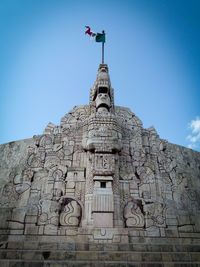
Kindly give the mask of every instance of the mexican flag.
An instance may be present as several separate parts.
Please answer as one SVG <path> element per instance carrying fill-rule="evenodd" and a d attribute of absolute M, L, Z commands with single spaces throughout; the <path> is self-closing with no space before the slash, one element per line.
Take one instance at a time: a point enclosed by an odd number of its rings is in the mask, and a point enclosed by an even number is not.
<path fill-rule="evenodd" d="M 88 34 L 90 36 L 90 40 L 98 42 L 103 42 L 104 44 L 105 40 L 105 34 L 104 32 L 100 33 L 98 33 L 92 32 L 90 27 L 88 26 L 84 26 L 88 29 L 85 31 L 85 34 Z"/>

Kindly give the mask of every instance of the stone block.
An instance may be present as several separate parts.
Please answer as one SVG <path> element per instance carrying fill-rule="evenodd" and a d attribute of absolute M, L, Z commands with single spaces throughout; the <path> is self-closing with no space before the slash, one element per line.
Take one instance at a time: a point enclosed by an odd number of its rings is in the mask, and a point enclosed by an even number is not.
<path fill-rule="evenodd" d="M 23 242 L 8 242 L 7 247 L 9 249 L 22 249 L 24 245 Z"/>
<path fill-rule="evenodd" d="M 198 245 L 192 245 L 184 246 L 186 250 L 186 251 L 191 252 L 200 252 L 200 244 Z"/>
<path fill-rule="evenodd" d="M 105 228 L 109 227 L 112 228 L 113 226 L 113 213 L 105 213 L 101 212 L 97 213 L 95 212 L 93 213 L 94 223 L 94 227 L 98 228 L 101 227 L 107 227 Z"/>
<path fill-rule="evenodd" d="M 1 259 L 6 259 L 6 251 L 1 251 L 0 249 L 0 267 L 1 265 Z"/>
<path fill-rule="evenodd" d="M 9 224 L 9 228 L 12 229 L 16 230 L 20 230 L 24 229 L 24 223 L 20 222 L 16 222 L 10 221 Z"/>
<path fill-rule="evenodd" d="M 7 267 L 11 267 L 10 262 L 9 261 L 0 259 L 0 266 Z"/>
<path fill-rule="evenodd" d="M 20 229 L 21 230 L 16 229 L 15 231 L 15 229 L 11 229 L 10 232 L 11 235 L 23 235 L 24 231 L 22 228 L 22 230 Z"/>
<path fill-rule="evenodd" d="M 58 245 L 58 249 L 70 251 L 76 250 L 80 250 L 81 249 L 77 249 L 76 246 L 79 245 L 83 245 L 78 243 L 76 245 L 75 243 L 61 242 L 63 243 L 59 242 Z"/>
<path fill-rule="evenodd" d="M 23 244 L 23 248 L 26 249 L 38 249 L 39 247 L 39 243 L 35 241 L 24 241 Z"/>
<path fill-rule="evenodd" d="M 184 262 L 184 261 L 188 262 L 189 261 L 190 263 L 190 257 L 189 253 L 183 252 L 185 253 L 178 252 L 180 253 L 173 253 L 172 256 L 172 261 L 175 262 Z"/>
<path fill-rule="evenodd" d="M 21 251 L 11 250 L 9 251 L 7 251 L 6 254 L 6 259 L 21 259 L 22 252 Z"/>
<path fill-rule="evenodd" d="M 48 251 L 47 250 L 46 255 L 44 251 L 43 254 L 44 260 L 57 260 L 55 261 L 65 260 L 66 258 L 66 252 L 64 251 Z M 50 254 L 47 254 L 48 253 Z"/>
<path fill-rule="evenodd" d="M 22 251 L 21 259 L 22 258 L 24 260 L 43 260 L 42 252 L 34 251 Z"/>
<path fill-rule="evenodd" d="M 96 251 L 102 250 L 103 252 L 104 248 L 104 245 L 102 244 L 95 243 L 97 244 L 93 243 L 91 244 L 89 244 L 89 249 L 90 251 L 94 251 L 98 250 Z"/>
<path fill-rule="evenodd" d="M 136 252 L 146 251 L 146 245 L 142 244 L 143 245 L 139 244 L 130 244 L 130 250 Z"/>
<path fill-rule="evenodd" d="M 11 265 L 11 267 L 19 267 L 17 266 L 22 267 L 20 266 L 27 267 L 45 267 L 43 266 L 47 267 L 45 266 L 46 264 L 42 262 L 44 261 L 41 261 L 37 262 L 32 260 L 31 262 L 25 262 L 24 265 L 23 264 L 22 266 L 20 261 L 19 264 L 20 265 L 15 266 L 17 265 Z M 19 263 L 15 263 L 16 264 L 18 264 Z M 49 267 L 48 264 L 47 266 Z"/>
<path fill-rule="evenodd" d="M 162 254 L 160 253 L 150 252 L 152 253 L 142 253 L 142 261 L 146 262 L 145 261 L 149 262 L 153 261 L 154 262 L 158 261 L 162 261 Z"/>
<path fill-rule="evenodd" d="M 148 237 L 153 237 L 151 236 L 156 237 L 160 237 L 160 229 L 157 227 L 152 226 L 152 227 L 147 228 L 146 231 L 145 236 Z"/>
<path fill-rule="evenodd" d="M 160 251 L 165 252 L 169 252 L 176 251 L 176 249 L 174 249 L 174 246 L 169 244 L 167 245 L 160 245 Z"/>
<path fill-rule="evenodd" d="M 165 237 L 166 236 L 165 229 L 166 228 L 160 228 L 160 233 L 161 237 Z"/>
<path fill-rule="evenodd" d="M 178 219 L 178 224 L 181 225 L 187 225 L 191 224 L 190 219 L 191 218 L 187 215 L 182 215 L 180 216 L 179 214 Z"/>
<path fill-rule="evenodd" d="M 166 234 L 166 237 L 179 237 L 179 234 L 177 229 L 167 229 L 165 230 Z"/>
<path fill-rule="evenodd" d="M 132 228 L 129 232 L 129 236 L 140 236 L 141 235 L 140 232 L 141 234 L 140 230 L 132 230 Z"/>
<path fill-rule="evenodd" d="M 119 247 L 118 248 L 118 244 L 114 244 L 110 243 L 112 244 L 105 244 L 103 248 L 104 251 L 117 251 Z"/>
<path fill-rule="evenodd" d="M 8 221 L 11 220 L 12 213 L 12 209 L 8 208 L 0 208 L 0 227 L 1 231 L 3 229 L 7 229 L 8 227 Z M 1 194 L 0 196 L 1 197 Z M 1 199 L 0 200 L 1 202 Z"/>
<path fill-rule="evenodd" d="M 98 259 L 102 261 L 127 261 L 128 255 L 127 253 L 123 252 L 113 252 L 109 251 L 111 252 L 103 252 L 99 253 L 99 255 Z"/>
<path fill-rule="evenodd" d="M 44 228 L 45 226 L 44 225 L 40 225 L 38 228 L 38 233 L 39 235 L 43 235 L 44 233 Z"/>
<path fill-rule="evenodd" d="M 162 261 L 165 262 L 171 262 L 172 260 L 172 255 L 169 253 L 162 253 Z"/>
<path fill-rule="evenodd" d="M 191 261 L 198 262 L 200 262 L 200 251 L 196 253 L 194 252 L 190 253 Z"/>
<path fill-rule="evenodd" d="M 66 229 L 66 235 L 69 236 L 77 236 L 78 232 L 76 228 L 74 227 L 76 229 Z"/>
<path fill-rule="evenodd" d="M 121 236 L 119 235 L 114 235 L 112 241 L 114 243 L 120 243 L 121 241 Z"/>
<path fill-rule="evenodd" d="M 71 195 L 73 198 L 75 190 L 76 189 L 73 189 L 69 188 L 71 189 L 67 189 L 65 190 L 66 194 L 70 197 Z"/>
<path fill-rule="evenodd" d="M 130 261 L 137 262 L 141 262 L 142 260 L 142 254 L 138 252 L 131 252 L 133 253 L 128 253 L 127 256 L 127 260 Z"/>
<path fill-rule="evenodd" d="M 9 235 L 10 231 L 9 229 L 0 229 L 0 239 L 2 235 L 6 235 L 4 236 Z"/>
<path fill-rule="evenodd" d="M 165 263 L 165 261 L 162 265 L 162 267 L 174 267 L 174 263 L 168 263 L 170 262 Z M 176 267 L 182 267 L 180 266 L 179 266 L 177 263 Z M 188 265 L 188 267 L 189 267 L 189 266 Z M 191 265 L 191 267 L 192 267 L 192 266 Z"/>
<path fill-rule="evenodd" d="M 28 215 L 25 217 L 25 223 L 29 223 L 33 224 L 37 223 L 38 217 L 39 216 L 34 215 L 36 216 L 32 215 L 34 216 Z"/>
<path fill-rule="evenodd" d="M 181 232 L 194 232 L 193 226 L 191 225 L 184 225 L 182 226 L 178 226 L 178 231 Z"/>
<path fill-rule="evenodd" d="M 191 233 L 187 232 L 183 233 L 185 232 L 180 232 L 179 235 L 180 237 L 185 238 L 200 238 L 200 233 Z"/>
<path fill-rule="evenodd" d="M 44 228 L 44 235 L 57 235 L 58 229 L 58 227 L 53 225 L 46 225 Z"/>
<path fill-rule="evenodd" d="M 52 251 L 53 250 L 57 250 L 58 249 L 58 245 L 57 242 L 47 242 L 49 243 L 45 242 L 39 242 L 38 245 L 38 249 L 44 250 L 48 250 Z"/>
<path fill-rule="evenodd" d="M 75 260 L 76 258 L 76 252 L 70 251 L 65 251 L 65 260 Z"/>
<path fill-rule="evenodd" d="M 89 260 L 87 259 L 94 260 L 98 260 L 98 252 L 93 251 L 92 253 L 89 251 L 77 251 L 76 254 L 76 260 Z"/>
<path fill-rule="evenodd" d="M 25 230 L 24 234 L 27 235 L 37 235 L 38 233 L 38 231 L 39 227 L 33 224 L 26 224 L 25 229 Z"/>
<path fill-rule="evenodd" d="M 167 218 L 166 221 L 166 225 L 177 225 L 178 223 L 177 218 Z"/>

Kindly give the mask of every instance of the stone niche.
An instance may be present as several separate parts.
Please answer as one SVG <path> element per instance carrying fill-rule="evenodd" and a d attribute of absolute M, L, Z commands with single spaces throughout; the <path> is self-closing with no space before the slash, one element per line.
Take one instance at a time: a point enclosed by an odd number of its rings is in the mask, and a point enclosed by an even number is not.
<path fill-rule="evenodd" d="M 93 200 L 93 204 L 92 208 L 94 221 L 94 227 L 113 227 L 113 223 L 114 203 L 113 198 L 112 181 L 112 177 L 106 176 L 95 176 L 94 179 L 94 187 Z"/>
<path fill-rule="evenodd" d="M 100 64 L 95 82 L 90 91 L 90 105 L 76 106 L 64 116 L 59 126 L 49 123 L 42 134 L 29 139 L 0 145 L 0 234 L 5 238 L 23 238 L 34 235 L 39 241 L 52 235 L 52 240 L 57 237 L 68 242 L 124 243 L 133 242 L 138 238 L 166 238 L 199 238 L 200 228 L 200 153 L 190 149 L 169 143 L 160 138 L 153 126 L 145 130 L 139 118 L 127 108 L 114 106 L 114 91 L 111 85 L 107 64 Z"/>

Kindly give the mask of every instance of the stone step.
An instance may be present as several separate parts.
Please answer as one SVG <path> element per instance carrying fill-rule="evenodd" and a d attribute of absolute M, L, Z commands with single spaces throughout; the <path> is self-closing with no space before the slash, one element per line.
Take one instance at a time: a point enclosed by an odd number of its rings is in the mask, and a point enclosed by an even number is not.
<path fill-rule="evenodd" d="M 22 242 L 0 242 L 0 250 L 5 248 L 10 249 L 23 249 L 27 250 L 29 249 L 34 250 L 32 249 L 41 250 L 51 250 L 80 251 L 124 251 L 147 252 L 200 252 L 200 244 L 181 245 L 179 244 L 99 244 L 77 243 L 59 242 L 61 243 L 53 242 L 49 243 L 43 242 L 33 242 L 26 241 Z"/>
<path fill-rule="evenodd" d="M 152 262 L 150 261 L 157 262 L 164 261 L 175 262 L 200 262 L 200 252 L 145 252 L 123 251 L 79 251 L 75 251 L 55 250 L 51 251 L 47 250 L 25 250 L 17 249 L 19 250 L 9 249 L 0 249 L 0 259 L 10 259 L 17 260 L 15 259 L 24 260 L 60 260 L 73 260 L 78 261 L 76 260 L 111 261 L 115 261 L 122 262 L 120 261 L 143 262 Z"/>
<path fill-rule="evenodd" d="M 194 262 L 192 263 L 188 261 L 188 262 L 166 262 L 160 261 L 161 262 L 156 262 L 150 261 L 152 262 L 145 261 L 147 262 L 120 261 L 121 262 L 115 261 L 107 261 L 101 262 L 93 260 L 94 261 L 82 260 L 73 261 L 71 260 L 62 260 L 58 261 L 48 260 L 43 261 L 31 260 L 0 260 L 0 267 L 67 267 L 117 267 L 115 266 L 122 267 L 150 267 L 148 266 L 157 267 L 184 267 L 182 266 L 189 267 L 195 267 L 200 266 L 198 262 Z"/>
<path fill-rule="evenodd" d="M 128 266 L 126 267 L 135 266 L 147 267 L 150 266 L 177 266 L 200 266 L 200 244 L 163 244 L 143 244 L 139 243 L 135 244 L 98 244 L 59 242 L 48 242 L 26 241 L 15 242 L 15 241 L 9 242 L 5 241 L 0 243 L 0 267 L 43 267 L 41 266 L 50 267 L 75 266 L 86 266 L 84 267 L 93 266 L 99 267 L 108 266 Z"/>

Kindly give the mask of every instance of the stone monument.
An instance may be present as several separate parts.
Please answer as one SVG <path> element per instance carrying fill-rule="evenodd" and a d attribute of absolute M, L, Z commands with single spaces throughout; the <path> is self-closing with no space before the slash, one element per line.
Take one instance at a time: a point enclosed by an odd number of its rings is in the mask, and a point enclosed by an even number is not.
<path fill-rule="evenodd" d="M 114 106 L 114 94 L 106 64 L 100 64 L 95 82 L 90 91 L 90 105 L 76 106 L 62 118 L 59 126 L 49 123 L 42 134 L 29 139 L 0 145 L 0 231 L 3 242 L 21 242 L 32 238 L 36 241 L 50 241 L 94 244 L 98 243 L 123 244 L 132 244 L 142 238 L 147 243 L 154 238 L 167 242 L 170 238 L 180 240 L 187 238 L 191 240 L 200 238 L 200 153 L 190 149 L 169 143 L 160 138 L 153 126 L 145 130 L 139 118 L 127 108 Z"/>

